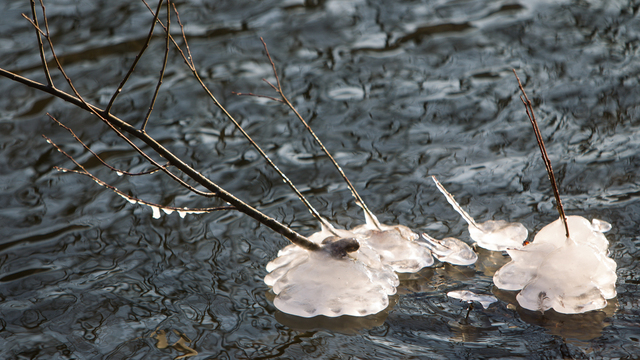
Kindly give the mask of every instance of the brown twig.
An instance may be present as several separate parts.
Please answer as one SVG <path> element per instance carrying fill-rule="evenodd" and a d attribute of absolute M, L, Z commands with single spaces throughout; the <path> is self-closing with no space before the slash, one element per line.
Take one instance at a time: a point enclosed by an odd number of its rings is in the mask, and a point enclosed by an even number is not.
<path fill-rule="evenodd" d="M 557 184 L 552 167 L 539 127 L 537 123 L 532 104 L 528 97 L 518 76 L 514 68 L 513 72 L 516 77 L 519 87 L 522 93 L 520 98 L 525 107 L 526 113 L 532 125 L 541 154 L 549 177 L 556 201 L 557 209 L 564 226 L 567 238 L 570 237 L 568 225 L 566 217 L 560 196 Z"/>
<path fill-rule="evenodd" d="M 180 52 L 182 55 L 184 60 L 201 86 L 218 107 L 249 142 L 276 172 L 280 175 L 283 180 L 294 192 L 303 203 L 312 215 L 329 230 L 334 229 L 327 222 L 296 187 L 293 183 L 279 168 L 270 158 L 266 153 L 252 138 L 239 123 L 218 101 L 200 78 L 194 63 L 192 59 L 187 59 L 184 53 Z M 187 49 L 189 49 L 187 39 L 184 33 L 184 29 L 177 10 L 176 11 L 176 18 L 182 30 L 183 40 Z M 168 28 L 161 24 L 167 33 L 168 35 Z"/>
<path fill-rule="evenodd" d="M 262 37 L 260 39 L 273 70 L 273 72 L 277 82 L 277 87 L 272 84 L 265 79 L 262 79 L 269 84 L 281 96 L 282 100 L 294 113 L 324 152 L 336 168 L 346 183 L 357 203 L 361 207 L 368 217 L 379 230 L 380 228 L 380 224 L 375 216 L 368 208 L 365 203 L 340 166 L 327 149 L 312 129 L 285 95 L 283 91 L 274 61 L 272 59 L 265 41 L 264 41 Z"/>
<path fill-rule="evenodd" d="M 157 98 L 159 91 L 161 85 L 162 85 L 168 59 L 170 38 L 169 39 L 170 31 L 170 27 L 171 1 L 167 0 L 167 16 L 166 35 L 166 39 L 165 50 L 162 67 L 160 73 L 156 87 L 148 110 L 141 127 L 141 131 L 145 131 L 149 118 L 153 110 L 155 102 Z"/>
<path fill-rule="evenodd" d="M 210 212 L 222 210 L 235 210 L 235 208 L 231 206 L 224 206 L 205 208 L 185 208 L 166 206 L 144 200 L 128 195 L 115 187 L 101 180 L 87 170 L 70 155 L 63 150 L 55 143 L 51 139 L 44 135 L 41 136 L 57 150 L 73 162 L 81 171 L 54 166 L 54 169 L 64 172 L 70 172 L 88 176 L 98 184 L 113 191 L 130 202 L 133 203 L 138 203 L 152 207 L 169 211 L 195 212 L 200 213 Z"/>
<path fill-rule="evenodd" d="M 113 167 L 107 163 L 78 137 L 73 130 L 65 125 L 54 117 L 47 113 L 48 116 L 61 127 L 68 131 L 74 138 L 80 144 L 88 151 L 104 166 L 120 175 L 135 176 L 145 175 L 152 174 L 160 170 L 159 168 L 155 168 L 144 172 L 134 173 L 119 169 Z M 215 193 L 204 193 L 203 196 L 208 194 L 208 196 L 215 196 Z M 166 164 L 161 167 L 169 166 Z"/>
<path fill-rule="evenodd" d="M 41 31 L 39 28 L 36 10 L 35 9 L 35 0 L 30 0 L 30 4 L 33 20 L 29 19 L 35 27 L 39 51 L 41 59 L 43 65 L 43 69 L 48 85 L 54 87 L 53 83 L 48 66 L 46 59 L 44 48 L 41 36 Z"/>
<path fill-rule="evenodd" d="M 128 80 L 132 74 L 136 66 L 149 45 L 151 40 L 162 4 L 164 0 L 159 0 L 157 10 L 154 14 L 154 18 L 145 43 L 140 51 L 136 56 L 133 63 L 125 76 L 112 96 L 105 110 L 108 113 L 110 113 L 112 107 L 117 97 L 121 92 L 125 84 Z"/>

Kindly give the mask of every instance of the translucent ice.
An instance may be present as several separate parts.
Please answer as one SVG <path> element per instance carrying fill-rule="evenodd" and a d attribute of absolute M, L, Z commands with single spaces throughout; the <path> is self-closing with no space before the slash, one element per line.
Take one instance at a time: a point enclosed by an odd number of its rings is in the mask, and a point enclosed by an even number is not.
<path fill-rule="evenodd" d="M 422 237 L 425 241 L 425 245 L 430 249 L 434 257 L 440 261 L 450 263 L 454 265 L 470 265 L 475 263 L 478 258 L 477 254 L 465 243 L 458 239 L 449 237 L 439 240 L 431 237 L 427 234 L 423 232 Z"/>
<path fill-rule="evenodd" d="M 485 309 L 493 303 L 498 301 L 497 298 L 491 295 L 485 295 L 477 294 L 471 291 L 467 290 L 458 290 L 452 291 L 447 293 L 447 296 L 453 298 L 468 302 L 479 302 Z"/>
<path fill-rule="evenodd" d="M 520 223 L 509 223 L 503 220 L 492 220 L 482 223 L 478 223 L 466 212 L 461 207 L 455 200 L 453 196 L 445 189 L 435 176 L 432 176 L 433 181 L 452 206 L 465 220 L 469 224 L 468 228 L 471 238 L 478 243 L 479 246 L 488 250 L 497 251 L 501 251 L 510 248 L 518 248 L 522 247 L 525 240 L 527 239 L 528 233 L 527 229 Z"/>
<path fill-rule="evenodd" d="M 362 246 L 369 247 L 379 254 L 383 263 L 392 267 L 394 271 L 401 273 L 414 273 L 425 267 L 433 265 L 434 260 L 429 249 L 423 243 L 415 241 L 420 237 L 408 228 L 401 225 L 396 225 L 392 226 L 380 224 L 374 216 L 366 215 L 366 224 L 355 228 L 351 231 L 359 241 Z"/>
<path fill-rule="evenodd" d="M 602 232 L 611 229 L 610 224 L 596 219 L 591 222 L 581 216 L 568 216 L 567 221 L 571 237 L 567 238 L 560 219 L 544 227 L 535 237 L 533 243 L 521 249 L 508 249 L 511 261 L 494 274 L 494 282 L 497 287 L 506 290 L 521 290 L 516 299 L 523 308 L 536 311 L 545 311 L 552 308 L 560 313 L 573 314 L 604 308 L 607 304 L 606 300 L 616 296 L 615 284 L 617 277 L 615 273 L 616 267 L 615 261 L 607 257 L 608 241 Z"/>
<path fill-rule="evenodd" d="M 395 294 L 399 280 L 393 269 L 381 262 L 378 254 L 368 247 L 360 247 L 356 252 L 342 246 L 342 242 L 356 241 L 352 238 L 347 239 L 336 236 L 324 227 L 322 231 L 311 236 L 310 240 L 322 244 L 322 249 L 317 251 L 309 251 L 295 245 L 289 245 L 280 251 L 277 258 L 267 265 L 268 274 L 264 280 L 266 284 L 272 286 L 275 294 L 274 305 L 282 312 L 302 317 L 312 317 L 320 315 L 334 317 L 343 315 L 364 316 L 377 313 L 385 309 L 389 303 L 388 296 Z M 345 230 L 339 230 L 345 235 L 351 233 Z"/>

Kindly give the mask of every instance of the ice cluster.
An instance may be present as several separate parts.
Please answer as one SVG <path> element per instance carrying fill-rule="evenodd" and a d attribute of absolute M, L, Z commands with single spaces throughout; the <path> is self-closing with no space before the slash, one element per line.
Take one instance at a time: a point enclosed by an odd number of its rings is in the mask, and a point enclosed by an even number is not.
<path fill-rule="evenodd" d="M 468 228 L 471 239 L 477 242 L 478 246 L 493 251 L 502 251 L 511 248 L 521 248 L 528 235 L 528 230 L 520 223 L 510 223 L 503 220 L 490 220 L 483 223 L 478 223 L 456 202 L 454 198 L 434 176 L 432 176 L 433 181 L 441 192 L 452 206 L 456 212 L 458 212 L 468 224 Z"/>
<path fill-rule="evenodd" d="M 414 273 L 425 267 L 433 265 L 434 260 L 428 247 L 423 242 L 415 241 L 420 237 L 407 227 L 402 225 L 385 225 L 378 222 L 374 215 L 366 215 L 366 223 L 351 230 L 353 237 L 357 238 L 361 245 L 369 248 L 376 252 L 380 257 L 383 263 L 392 267 L 394 271 L 401 273 Z"/>
<path fill-rule="evenodd" d="M 323 245 L 320 251 L 309 251 L 295 245 L 290 245 L 280 250 L 277 258 L 267 264 L 267 275 L 264 280 L 266 284 L 272 287 L 275 294 L 274 305 L 282 312 L 302 317 L 312 317 L 320 315 L 331 317 L 346 315 L 363 316 L 377 313 L 385 309 L 389 303 L 388 296 L 396 293 L 396 287 L 399 283 L 398 277 L 392 268 L 381 261 L 381 257 L 369 247 L 360 245 L 356 251 L 349 251 L 340 242 L 355 241 L 352 231 L 330 229 L 323 225 L 323 230 L 308 237 L 312 241 Z"/>
<path fill-rule="evenodd" d="M 611 225 L 603 221 L 595 219 L 591 222 L 580 216 L 567 216 L 570 238 L 566 237 L 565 229 L 560 219 L 544 227 L 535 237 L 532 243 L 519 249 L 506 249 L 512 260 L 494 274 L 494 282 L 497 287 L 504 290 L 521 290 L 516 299 L 523 308 L 536 311 L 545 311 L 552 308 L 559 313 L 574 314 L 603 308 L 607 305 L 607 300 L 616 297 L 615 283 L 617 278 L 615 261 L 608 257 L 608 242 L 603 233 L 611 229 Z"/>
<path fill-rule="evenodd" d="M 456 265 L 472 265 L 477 261 L 478 257 L 476 253 L 465 243 L 458 239 L 449 237 L 439 240 L 434 238 L 423 232 L 422 237 L 425 241 L 425 245 L 430 249 L 435 258 L 442 262 L 447 262 Z"/>

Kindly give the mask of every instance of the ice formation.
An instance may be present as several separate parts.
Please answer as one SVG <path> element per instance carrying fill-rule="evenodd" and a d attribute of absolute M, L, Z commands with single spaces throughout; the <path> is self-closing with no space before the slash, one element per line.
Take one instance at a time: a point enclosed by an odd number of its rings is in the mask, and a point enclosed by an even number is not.
<path fill-rule="evenodd" d="M 320 251 L 309 251 L 294 245 L 289 245 L 280 251 L 277 258 L 267 264 L 268 275 L 264 279 L 265 283 L 273 288 L 275 294 L 274 305 L 283 312 L 302 317 L 311 317 L 319 315 L 334 317 L 343 315 L 364 316 L 382 311 L 388 306 L 388 296 L 395 294 L 399 282 L 396 272 L 416 272 L 435 263 L 427 244 L 417 240 L 419 236 L 403 225 L 392 226 L 379 224 L 375 217 L 367 217 L 367 223 L 350 230 L 335 229 L 326 221 L 321 222 L 322 230 L 310 236 L 309 240 L 323 246 Z M 355 242 L 353 248 L 345 247 L 350 242 Z M 444 246 L 440 245 L 439 249 L 445 251 Z"/>
<path fill-rule="evenodd" d="M 494 283 L 498 288 L 506 290 L 521 290 L 516 299 L 523 308 L 536 311 L 545 311 L 552 308 L 559 313 L 574 314 L 603 308 L 607 305 L 607 300 L 616 297 L 615 283 L 617 278 L 615 261 L 607 256 L 608 242 L 603 233 L 610 229 L 611 225 L 596 218 L 591 222 L 580 216 L 568 216 L 567 221 L 571 237 L 566 237 L 565 230 L 560 219 L 544 227 L 535 237 L 532 243 L 520 249 L 506 249 L 513 259 L 494 274 Z"/>
<path fill-rule="evenodd" d="M 498 301 L 497 298 L 491 295 L 487 295 L 477 294 L 471 291 L 467 290 L 457 290 L 446 293 L 448 297 L 457 299 L 471 303 L 472 301 L 479 302 L 485 309 L 493 303 Z"/>
<path fill-rule="evenodd" d="M 324 225 L 322 231 L 309 237 L 311 241 L 322 244 L 322 249 L 317 251 L 309 251 L 295 245 L 290 245 L 280 250 L 277 258 L 267 264 L 268 275 L 263 279 L 267 285 L 272 286 L 275 294 L 274 305 L 283 312 L 302 317 L 312 317 L 320 315 L 335 317 L 343 315 L 364 316 L 377 313 L 385 309 L 389 303 L 389 295 L 395 295 L 399 280 L 392 268 L 382 263 L 378 254 L 366 246 L 358 246 L 354 238 L 343 238 L 342 235 L 354 235 L 346 230 L 329 231 Z M 350 251 L 357 247 L 357 251 Z"/>
<path fill-rule="evenodd" d="M 527 229 L 521 223 L 510 223 L 503 220 L 490 220 L 483 223 L 477 223 L 469 214 L 464 211 L 454 198 L 433 175 L 432 177 L 433 181 L 452 206 L 465 220 L 469 224 L 468 229 L 471 237 L 479 246 L 488 250 L 497 251 L 502 251 L 511 248 L 521 248 L 528 235 Z"/>
<path fill-rule="evenodd" d="M 392 226 L 381 224 L 378 222 L 374 215 L 369 215 L 365 213 L 366 220 L 366 224 L 354 228 L 352 232 L 357 238 L 362 246 L 368 247 L 379 254 L 382 262 L 392 267 L 394 271 L 401 273 L 414 273 L 425 267 L 433 265 L 434 260 L 429 249 L 424 243 L 415 241 L 420 237 L 407 227 L 402 225 L 396 225 Z"/>
<path fill-rule="evenodd" d="M 425 245 L 430 249 L 436 259 L 442 262 L 447 262 L 456 265 L 472 265 L 477 261 L 478 257 L 476 253 L 465 243 L 458 239 L 449 237 L 439 240 L 431 237 L 427 234 L 423 232 L 422 237 L 425 241 Z"/>

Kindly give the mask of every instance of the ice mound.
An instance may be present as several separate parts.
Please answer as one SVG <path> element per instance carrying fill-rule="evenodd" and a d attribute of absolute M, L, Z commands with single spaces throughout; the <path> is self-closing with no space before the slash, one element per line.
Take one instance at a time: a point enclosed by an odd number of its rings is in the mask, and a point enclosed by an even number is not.
<path fill-rule="evenodd" d="M 535 237 L 532 243 L 520 249 L 510 249 L 506 250 L 513 259 L 494 274 L 494 283 L 498 288 L 506 290 L 521 290 L 516 299 L 523 308 L 536 311 L 545 311 L 552 308 L 559 313 L 574 314 L 604 308 L 607 304 L 606 300 L 616 297 L 615 283 L 617 278 L 615 261 L 607 256 L 608 241 L 603 233 L 611 228 L 609 223 L 595 219 L 591 222 L 580 216 L 568 216 L 567 221 L 571 236 L 567 239 L 561 218 L 543 228 Z"/>
<path fill-rule="evenodd" d="M 476 253 L 465 243 L 458 239 L 449 237 L 439 240 L 431 237 L 427 234 L 423 232 L 422 237 L 425 241 L 425 245 L 430 249 L 435 258 L 442 262 L 447 262 L 456 265 L 472 265 L 477 261 L 478 257 Z"/>
<path fill-rule="evenodd" d="M 390 226 L 379 223 L 374 215 L 366 215 L 366 224 L 354 228 L 352 232 L 363 247 L 369 247 L 379 254 L 382 262 L 392 267 L 394 271 L 401 273 L 414 273 L 425 267 L 433 265 L 434 260 L 429 249 L 424 243 L 416 241 L 419 237 L 416 233 L 412 232 L 408 227 L 401 225 Z"/>
<path fill-rule="evenodd" d="M 471 291 L 467 290 L 457 290 L 446 293 L 448 297 L 457 299 L 471 303 L 472 302 L 479 302 L 485 309 L 493 303 L 498 302 L 497 298 L 491 295 L 487 295 L 477 294 Z"/>
<path fill-rule="evenodd" d="M 465 211 L 461 207 L 454 198 L 434 176 L 432 176 L 433 181 L 441 192 L 452 206 L 456 212 L 458 212 L 468 224 L 468 229 L 471 237 L 479 246 L 488 250 L 497 251 L 502 251 L 511 248 L 521 248 L 528 235 L 528 231 L 521 223 L 509 223 L 503 220 L 492 220 L 482 223 L 478 223 Z"/>
<path fill-rule="evenodd" d="M 381 262 L 379 256 L 369 248 L 354 246 L 355 239 L 336 236 L 323 227 L 322 231 L 311 236 L 310 240 L 322 244 L 321 250 L 309 251 L 295 245 L 289 245 L 280 251 L 277 258 L 267 264 L 268 275 L 263 279 L 267 285 L 272 286 L 275 294 L 274 305 L 282 312 L 302 317 L 312 317 L 320 315 L 335 317 L 343 315 L 364 316 L 377 313 L 385 309 L 389 304 L 389 295 L 395 294 L 399 281 L 393 269 Z M 351 234 L 341 229 L 338 233 Z"/>

